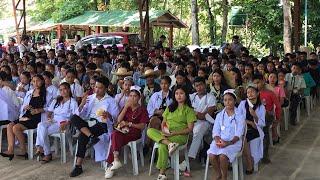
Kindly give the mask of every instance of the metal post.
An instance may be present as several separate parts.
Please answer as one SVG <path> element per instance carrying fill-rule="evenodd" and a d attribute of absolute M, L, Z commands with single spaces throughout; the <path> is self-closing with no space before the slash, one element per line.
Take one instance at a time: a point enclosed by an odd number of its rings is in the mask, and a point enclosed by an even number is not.
<path fill-rule="evenodd" d="M 307 0 L 305 0 L 305 20 L 304 35 L 304 46 L 307 47 L 307 36 L 308 22 L 308 7 Z"/>
<path fill-rule="evenodd" d="M 23 0 L 23 8 L 22 13 L 24 26 L 23 27 L 23 35 L 26 35 L 26 4 L 25 6 L 26 2 L 25 1 L 27 0 Z"/>

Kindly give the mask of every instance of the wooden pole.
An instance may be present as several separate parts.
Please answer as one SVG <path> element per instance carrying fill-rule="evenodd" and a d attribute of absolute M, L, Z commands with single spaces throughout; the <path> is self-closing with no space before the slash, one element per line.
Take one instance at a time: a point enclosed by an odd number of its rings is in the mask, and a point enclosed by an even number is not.
<path fill-rule="evenodd" d="M 301 23 L 300 16 L 301 12 L 300 8 L 301 4 L 300 0 L 294 0 L 294 27 L 293 29 L 294 33 L 293 31 L 294 37 L 294 47 L 295 51 L 298 51 L 300 46 L 300 39 L 301 27 Z"/>
<path fill-rule="evenodd" d="M 17 17 L 16 9 L 16 5 L 15 0 L 12 0 L 13 9 L 13 13 L 15 22 L 15 26 L 16 32 L 17 43 L 20 43 L 20 38 L 19 29 Z"/>
<path fill-rule="evenodd" d="M 145 20 L 145 26 L 146 24 L 145 28 L 146 30 L 146 34 L 145 41 L 147 50 L 151 49 L 150 48 L 150 36 L 149 21 L 149 0 L 145 0 L 146 9 Z"/>
<path fill-rule="evenodd" d="M 57 26 L 57 36 L 59 40 L 62 36 L 62 26 L 63 25 L 59 24 Z"/>
<path fill-rule="evenodd" d="M 101 30 L 100 26 L 96 26 L 95 29 L 95 34 L 99 34 L 100 32 L 100 28 Z"/>
<path fill-rule="evenodd" d="M 23 8 L 22 13 L 24 26 L 23 29 L 23 35 L 26 35 L 26 8 L 25 1 L 27 0 L 23 0 Z"/>
<path fill-rule="evenodd" d="M 170 27 L 169 36 L 169 46 L 172 50 L 173 46 L 173 26 L 171 23 Z"/>

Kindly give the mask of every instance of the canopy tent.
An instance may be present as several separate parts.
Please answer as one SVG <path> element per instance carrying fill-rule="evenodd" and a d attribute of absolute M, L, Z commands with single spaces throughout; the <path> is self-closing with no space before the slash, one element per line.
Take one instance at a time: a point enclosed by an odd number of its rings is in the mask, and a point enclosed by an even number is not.
<path fill-rule="evenodd" d="M 27 31 L 49 31 L 57 25 L 58 24 L 54 23 L 53 19 L 49 19 L 43 22 L 41 22 L 36 25 L 32 26 L 29 28 L 27 28 Z"/>
<path fill-rule="evenodd" d="M 120 27 L 140 27 L 140 19 L 138 11 L 130 11 L 115 10 L 111 11 L 87 11 L 83 14 L 60 23 L 58 24 L 65 25 L 72 25 L 93 26 L 97 26 Z M 175 28 L 187 28 L 187 25 L 180 20 L 168 11 L 164 10 L 149 10 L 149 22 L 151 26 L 160 26 L 169 27 L 173 26 Z M 142 13 L 145 15 L 145 12 Z"/>
<path fill-rule="evenodd" d="M 229 18 L 229 26 L 238 26 L 242 27 L 246 25 L 246 23 L 248 16 L 247 14 L 243 12 L 243 10 L 241 6 L 234 6 L 231 8 L 231 12 Z"/>

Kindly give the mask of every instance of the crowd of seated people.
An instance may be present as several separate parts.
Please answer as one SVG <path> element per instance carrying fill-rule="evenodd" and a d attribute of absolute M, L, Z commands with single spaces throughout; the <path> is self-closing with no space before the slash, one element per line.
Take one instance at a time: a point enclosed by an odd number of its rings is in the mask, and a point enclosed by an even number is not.
<path fill-rule="evenodd" d="M 308 107 L 306 99 L 319 97 L 318 88 L 320 84 L 320 68 L 317 53 L 295 52 L 286 54 L 281 58 L 271 55 L 258 59 L 250 54 L 249 50 L 239 44 L 227 45 L 222 52 L 215 49 L 201 52 L 198 48 L 191 52 L 185 46 L 176 49 L 164 48 L 160 46 L 155 46 L 148 50 L 143 47 L 127 47 L 121 52 L 114 46 L 105 48 L 101 45 L 94 48 L 84 45 L 74 50 L 56 49 L 33 51 L 27 48 L 22 52 L 16 51 L 4 52 L 0 58 L 0 99 L 5 111 L 0 115 L 0 126 L 6 128 L 7 150 L 2 149 L 0 155 L 11 160 L 17 156 L 27 159 L 28 155 L 24 131 L 30 129 L 36 130 L 36 155 L 43 165 L 53 160 L 49 135 L 70 130 L 72 137 L 76 137 L 77 145 L 75 165 L 70 173 L 70 177 L 76 177 L 83 173 L 82 167 L 87 150 L 93 148 L 95 153 L 95 161 L 106 161 L 105 178 L 112 178 L 122 165 L 121 160 L 121 149 L 130 142 L 142 139 L 144 155 L 150 154 L 154 144 L 158 144 L 157 162 L 156 166 L 159 170 L 158 180 L 168 179 L 166 172 L 169 158 L 179 147 L 188 143 L 188 158 L 193 163 L 200 163 L 194 159 L 204 159 L 209 158 L 214 170 L 214 179 L 227 179 L 229 166 L 235 159 L 238 152 L 242 151 L 246 164 L 245 172 L 248 176 L 254 172 L 254 167 L 262 163 L 267 164 L 271 163 L 269 152 L 271 141 L 274 145 L 280 142 L 278 127 L 282 125 L 283 116 L 281 108 L 290 108 L 289 122 L 294 126 L 298 123 L 297 113 L 302 106 Z M 182 172 L 186 171 L 186 159 L 182 159 L 179 168 Z M 19 151 L 15 149 L 17 139 Z M 23 41 L 28 41 L 28 37 L 23 37 Z"/>

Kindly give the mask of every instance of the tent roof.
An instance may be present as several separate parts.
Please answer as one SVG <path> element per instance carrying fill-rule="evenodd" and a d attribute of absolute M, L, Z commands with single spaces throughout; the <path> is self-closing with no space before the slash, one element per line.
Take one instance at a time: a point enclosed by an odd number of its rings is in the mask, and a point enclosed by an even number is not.
<path fill-rule="evenodd" d="M 94 26 L 98 26 L 121 27 L 125 26 L 132 27 L 140 27 L 140 19 L 138 11 L 130 11 L 114 10 L 112 11 L 85 11 L 85 13 L 76 17 L 66 20 L 58 24 L 67 25 L 75 25 Z M 176 28 L 187 28 L 187 25 L 185 24 L 172 14 L 168 11 L 164 10 L 149 10 L 149 19 L 150 25 L 157 26 L 165 26 L 169 27 L 172 25 Z M 145 12 L 142 13 L 145 15 Z"/>
<path fill-rule="evenodd" d="M 26 29 L 29 31 L 47 31 L 56 26 L 58 24 L 54 23 L 53 19 L 49 19 L 36 25 L 32 26 L 29 28 Z"/>

